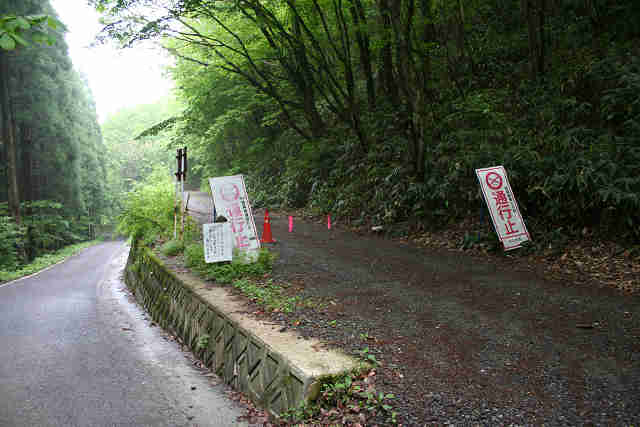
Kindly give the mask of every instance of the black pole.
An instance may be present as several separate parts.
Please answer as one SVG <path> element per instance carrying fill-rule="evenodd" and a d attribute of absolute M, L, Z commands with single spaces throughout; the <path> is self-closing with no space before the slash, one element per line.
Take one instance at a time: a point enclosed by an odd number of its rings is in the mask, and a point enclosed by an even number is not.
<path fill-rule="evenodd" d="M 187 148 L 186 146 L 183 150 L 183 164 L 182 177 L 183 181 L 186 181 L 187 171 Z"/>
<path fill-rule="evenodd" d="M 182 177 L 182 149 L 178 149 L 177 152 L 176 158 L 177 162 L 177 171 L 176 176 L 178 181 L 181 181 Z"/>

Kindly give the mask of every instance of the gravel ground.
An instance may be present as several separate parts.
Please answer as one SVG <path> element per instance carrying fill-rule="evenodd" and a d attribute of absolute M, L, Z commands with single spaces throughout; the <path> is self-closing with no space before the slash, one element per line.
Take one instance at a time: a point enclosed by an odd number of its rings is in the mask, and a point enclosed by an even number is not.
<path fill-rule="evenodd" d="M 271 227 L 277 243 L 269 245 L 278 255 L 273 274 L 275 279 L 288 284 L 291 292 L 323 303 L 320 308 L 308 308 L 291 313 L 267 313 L 262 315 L 307 337 L 316 337 L 347 352 L 356 353 L 367 347 L 381 364 L 376 370 L 376 387 L 396 396 L 392 403 L 402 425 L 632 425 L 640 422 L 640 298 L 608 287 L 581 287 L 557 280 L 545 280 L 533 272 L 517 271 L 512 266 L 482 257 L 444 249 L 425 249 L 406 242 L 352 232 L 335 223 L 330 231 L 326 224 L 295 218 L 293 232 L 288 232 L 288 214 L 271 213 Z M 263 210 L 255 213 L 258 231 L 262 231 Z M 202 222 L 207 218 L 194 212 L 194 216 Z M 191 203 L 198 209 L 197 194 Z"/>

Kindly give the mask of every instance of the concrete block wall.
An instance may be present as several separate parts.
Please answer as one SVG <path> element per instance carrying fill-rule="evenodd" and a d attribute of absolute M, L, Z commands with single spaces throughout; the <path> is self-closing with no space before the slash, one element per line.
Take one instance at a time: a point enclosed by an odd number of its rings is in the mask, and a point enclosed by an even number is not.
<path fill-rule="evenodd" d="M 245 393 L 256 403 L 278 417 L 288 410 L 313 399 L 318 395 L 323 378 L 358 368 L 359 363 L 350 357 L 330 351 L 325 354 L 309 347 L 316 343 L 303 343 L 296 337 L 276 335 L 257 321 L 238 317 L 233 301 L 218 302 L 229 297 L 219 292 L 213 294 L 192 278 L 188 280 L 169 270 L 149 249 L 133 244 L 125 272 L 125 281 L 137 300 L 151 315 L 159 325 L 179 336 L 189 346 L 196 356 L 234 388 Z"/>

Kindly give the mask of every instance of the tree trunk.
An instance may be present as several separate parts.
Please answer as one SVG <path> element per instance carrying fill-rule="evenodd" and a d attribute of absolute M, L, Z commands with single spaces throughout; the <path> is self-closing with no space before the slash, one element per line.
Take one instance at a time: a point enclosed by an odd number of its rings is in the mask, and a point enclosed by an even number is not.
<path fill-rule="evenodd" d="M 33 189 L 32 156 L 33 149 L 32 148 L 32 133 L 30 128 L 26 125 L 21 125 L 22 149 L 22 192 L 24 201 L 33 201 Z M 24 215 L 30 215 L 27 210 Z"/>
<path fill-rule="evenodd" d="M 584 6 L 590 20 L 592 32 L 592 36 L 595 40 L 600 37 L 602 30 L 602 24 L 597 6 L 594 0 L 584 0 Z"/>
<path fill-rule="evenodd" d="M 533 81 L 544 74 L 545 70 L 545 37 L 544 30 L 546 10 L 546 0 L 523 0 L 527 24 L 529 49 L 530 75 Z"/>
<path fill-rule="evenodd" d="M 381 51 L 381 72 L 383 84 L 386 94 L 389 98 L 393 106 L 397 107 L 399 102 L 398 95 L 398 88 L 394 77 L 393 64 L 393 54 L 391 37 L 392 29 L 391 12 L 389 4 L 389 0 L 378 0 L 378 5 L 384 33 L 383 45 Z"/>
<path fill-rule="evenodd" d="M 389 9 L 390 13 L 391 24 L 394 36 L 395 58 L 395 62 L 399 88 L 403 96 L 407 101 L 406 103 L 408 106 L 413 104 L 409 99 L 411 96 L 411 75 L 410 62 L 412 58 L 412 53 L 410 48 L 411 38 L 411 33 L 403 26 L 402 11 L 403 1 L 394 1 Z M 412 16 L 404 23 L 410 27 Z"/>
<path fill-rule="evenodd" d="M 0 50 L 0 103 L 2 119 L 2 137 L 5 148 L 5 157 L 7 161 L 8 202 L 10 212 L 17 224 L 21 222 L 20 211 L 20 202 L 17 177 L 17 146 L 15 136 L 14 122 L 12 118 L 11 104 L 9 94 L 9 65 L 7 52 Z"/>
<path fill-rule="evenodd" d="M 465 20 L 464 9 L 461 0 L 458 0 L 457 3 L 455 28 L 456 42 L 459 57 L 464 57 L 465 53 Z"/>
<path fill-rule="evenodd" d="M 546 0 L 538 0 L 538 52 L 537 50 L 538 58 L 537 64 L 538 66 L 538 71 L 539 75 L 543 75 L 545 72 L 545 31 L 546 7 Z"/>
<path fill-rule="evenodd" d="M 298 15 L 294 13 L 293 30 L 297 41 L 295 49 L 296 64 L 298 68 L 298 76 L 291 76 L 302 95 L 304 112 L 306 118 L 309 124 L 311 133 L 316 138 L 324 135 L 325 131 L 325 127 L 324 122 L 317 109 L 316 102 L 314 85 L 313 84 L 313 73 L 308 62 L 306 50 L 303 39 L 303 35 L 301 30 L 300 19 Z"/>
<path fill-rule="evenodd" d="M 411 166 L 413 174 L 421 183 L 424 179 L 425 171 L 424 165 L 425 151 L 425 143 L 424 104 L 426 100 L 424 89 L 426 85 L 425 62 L 421 61 L 419 66 L 413 49 L 415 34 L 413 25 L 416 11 L 415 0 L 393 2 L 390 9 L 395 48 L 396 65 L 399 88 L 401 92 L 404 106 L 408 120 L 407 125 L 408 145 L 406 163 Z"/>
<path fill-rule="evenodd" d="M 375 108 L 375 88 L 372 69 L 370 50 L 370 42 L 369 37 L 366 31 L 367 25 L 366 17 L 364 9 L 360 0 L 351 0 L 351 13 L 353 22 L 356 28 L 356 39 L 358 44 L 360 59 L 360 65 L 366 81 L 367 96 L 369 108 L 373 111 Z"/>
<path fill-rule="evenodd" d="M 416 177 L 420 182 L 424 182 L 425 174 L 426 141 L 428 136 L 428 132 L 433 132 L 434 126 L 433 108 L 432 105 L 435 101 L 435 96 L 431 85 L 432 73 L 431 52 L 427 50 L 422 55 L 419 68 L 416 72 L 416 82 L 415 86 L 416 94 L 415 101 L 413 109 L 414 113 L 414 126 L 415 130 L 414 135 L 415 139 L 414 144 L 415 161 L 414 168 Z M 431 10 L 432 0 L 421 0 L 420 5 L 420 10 L 424 24 L 422 28 L 422 42 L 426 46 L 436 41 L 436 31 Z M 431 140 L 433 139 L 433 133 L 430 134 Z M 427 113 L 430 108 L 431 114 Z"/>
<path fill-rule="evenodd" d="M 356 88 L 354 72 L 352 65 L 351 46 L 346 20 L 343 11 L 341 0 L 334 1 L 334 8 L 340 33 L 341 49 L 341 62 L 343 63 L 345 84 L 347 89 L 346 98 L 349 118 L 351 127 L 355 132 L 358 138 L 362 152 L 365 153 L 368 151 L 368 143 L 365 132 L 363 131 L 360 116 L 360 109 L 356 94 Z"/>
<path fill-rule="evenodd" d="M 32 129 L 23 123 L 20 127 L 20 135 L 22 143 L 22 189 L 23 201 L 33 202 L 32 171 Z M 33 239 L 33 228 L 30 223 L 27 227 L 27 240 L 28 244 L 25 245 L 25 252 L 28 261 L 32 261 L 36 255 Z M 25 206 L 23 213 L 26 218 L 30 218 L 33 214 L 32 205 L 29 203 Z"/>

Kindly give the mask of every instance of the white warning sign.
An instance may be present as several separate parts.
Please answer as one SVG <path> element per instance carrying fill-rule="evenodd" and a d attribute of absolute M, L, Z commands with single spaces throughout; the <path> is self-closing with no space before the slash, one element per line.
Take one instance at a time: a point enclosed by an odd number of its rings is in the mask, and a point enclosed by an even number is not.
<path fill-rule="evenodd" d="M 209 180 L 214 204 L 218 215 L 223 215 L 230 224 L 232 235 L 233 247 L 248 255 L 252 254 L 257 255 L 260 245 L 244 181 L 243 175 L 230 176 L 211 178 Z"/>
<path fill-rule="evenodd" d="M 205 262 L 209 263 L 213 263 L 232 260 L 232 250 L 233 246 L 231 224 L 227 222 L 223 223 L 203 224 Z"/>
<path fill-rule="evenodd" d="M 502 165 L 488 168 L 478 169 L 475 171 L 491 216 L 495 230 L 506 251 L 520 247 L 523 242 L 530 240 L 530 236 L 527 230 L 523 219 L 520 213 L 515 197 L 508 181 L 506 171 Z"/>

